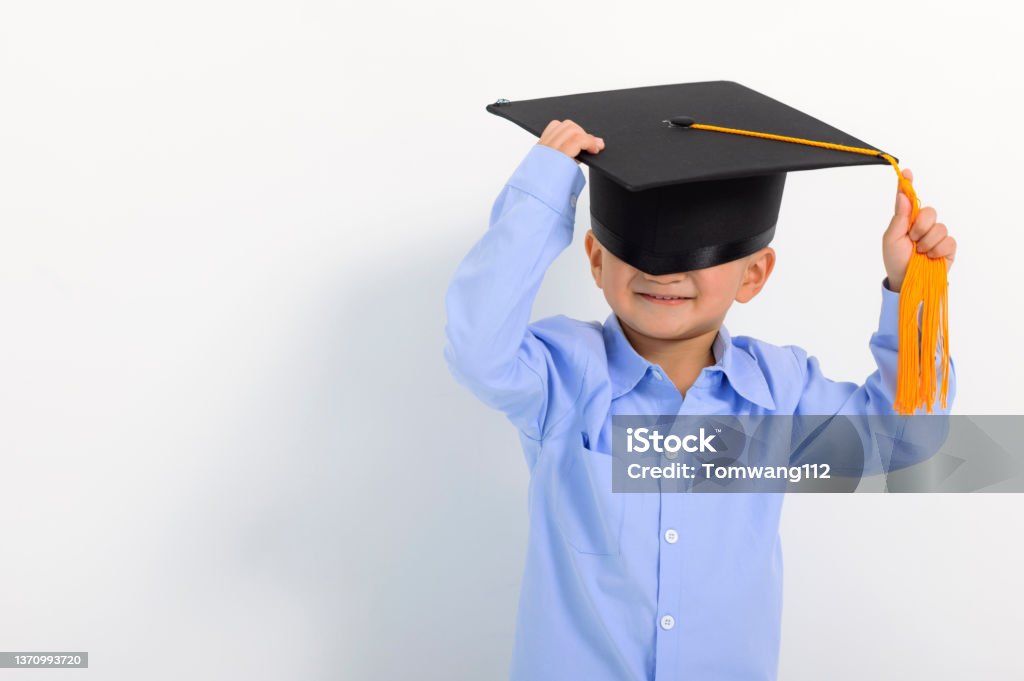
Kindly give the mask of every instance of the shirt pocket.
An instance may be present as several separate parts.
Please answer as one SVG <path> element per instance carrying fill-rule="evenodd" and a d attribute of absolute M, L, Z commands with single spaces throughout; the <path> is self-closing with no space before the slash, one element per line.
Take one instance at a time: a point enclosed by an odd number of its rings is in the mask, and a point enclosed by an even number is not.
<path fill-rule="evenodd" d="M 614 555 L 619 553 L 624 511 L 624 493 L 612 493 L 612 454 L 589 449 L 580 439 L 568 452 L 561 463 L 556 477 L 554 506 L 556 521 L 565 540 L 579 553 L 602 555 Z"/>

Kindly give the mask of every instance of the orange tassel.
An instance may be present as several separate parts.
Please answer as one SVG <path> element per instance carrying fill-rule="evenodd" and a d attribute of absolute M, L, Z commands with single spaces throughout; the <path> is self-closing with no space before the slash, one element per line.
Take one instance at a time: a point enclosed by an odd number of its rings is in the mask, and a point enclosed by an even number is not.
<path fill-rule="evenodd" d="M 931 414 L 936 397 L 936 346 L 941 342 L 941 387 L 939 391 L 942 408 L 946 409 L 949 379 L 948 292 L 947 269 L 945 258 L 932 258 L 918 252 L 915 244 L 899 294 L 898 367 L 894 410 L 901 415 L 910 415 L 922 407 Z M 696 123 L 688 125 L 694 128 L 802 144 L 881 157 L 890 163 L 896 171 L 899 189 L 907 195 L 911 203 L 910 226 L 914 223 L 920 210 L 920 202 L 909 180 L 904 177 L 895 159 L 888 154 L 876 150 L 792 137 Z"/>
<path fill-rule="evenodd" d="M 898 366 L 896 395 L 894 409 L 902 415 L 910 415 L 923 406 L 927 413 L 932 413 L 936 395 L 936 346 L 942 342 L 941 379 L 940 395 L 942 408 L 946 409 L 949 378 L 948 305 L 948 284 L 945 258 L 930 258 L 914 247 L 900 292 L 899 307 Z M 882 157 L 889 161 L 897 173 L 900 189 L 910 198 L 911 208 L 909 223 L 913 225 L 920 210 L 920 202 L 909 180 L 904 177 L 895 159 L 883 152 Z"/>

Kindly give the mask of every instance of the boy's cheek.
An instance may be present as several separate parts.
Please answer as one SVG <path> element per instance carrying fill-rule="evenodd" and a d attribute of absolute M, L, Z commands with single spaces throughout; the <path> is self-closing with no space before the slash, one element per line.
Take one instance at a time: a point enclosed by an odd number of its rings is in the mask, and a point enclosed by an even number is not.
<path fill-rule="evenodd" d="M 612 309 L 618 316 L 622 316 L 631 312 L 632 308 L 631 293 L 610 287 L 606 287 L 604 290 L 606 300 Z"/>
<path fill-rule="evenodd" d="M 631 313 L 631 308 L 629 302 L 629 298 L 620 290 L 606 284 L 602 288 L 602 292 L 608 305 L 617 316 L 622 317 Z"/>

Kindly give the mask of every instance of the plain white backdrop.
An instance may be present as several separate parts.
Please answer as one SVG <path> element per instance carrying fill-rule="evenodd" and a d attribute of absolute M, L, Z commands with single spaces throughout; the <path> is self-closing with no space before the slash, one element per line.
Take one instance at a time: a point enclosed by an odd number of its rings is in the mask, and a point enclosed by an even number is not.
<path fill-rule="evenodd" d="M 4 2 L 0 15 L 0 651 L 89 651 L 90 670 L 42 672 L 49 679 L 490 679 L 506 677 L 526 534 L 526 469 L 513 428 L 454 383 L 443 364 L 443 292 L 458 261 L 483 231 L 495 195 L 537 138 L 483 110 L 492 101 L 701 80 L 736 79 L 896 155 L 960 244 L 950 281 L 951 345 L 959 376 L 957 414 L 1022 414 L 1019 176 L 1022 85 L 1009 68 L 1024 57 L 1011 6 L 994 2 L 716 3 L 204 2 Z M 1020 678 L 1024 601 L 1019 495 L 800 495 L 787 498 L 783 519 L 786 574 L 781 680 Z M 874 369 L 867 346 L 880 303 L 880 239 L 892 210 L 896 180 L 891 168 L 880 166 L 790 174 L 776 241 L 778 267 L 762 295 L 729 313 L 730 331 L 808 348 L 832 378 L 861 381 Z M 609 310 L 587 274 L 582 248 L 589 203 L 580 200 L 575 242 L 550 270 L 534 312 L 603 320 Z"/>

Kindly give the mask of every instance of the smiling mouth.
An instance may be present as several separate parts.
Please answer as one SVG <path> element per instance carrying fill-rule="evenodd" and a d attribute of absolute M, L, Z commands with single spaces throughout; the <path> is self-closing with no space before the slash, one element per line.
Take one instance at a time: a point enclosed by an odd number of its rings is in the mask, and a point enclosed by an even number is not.
<path fill-rule="evenodd" d="M 638 292 L 638 295 L 645 299 L 658 304 L 665 304 L 669 305 L 676 304 L 680 304 L 693 299 L 692 297 L 678 296 L 664 296 Z"/>

